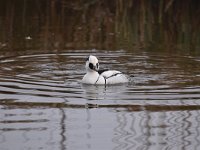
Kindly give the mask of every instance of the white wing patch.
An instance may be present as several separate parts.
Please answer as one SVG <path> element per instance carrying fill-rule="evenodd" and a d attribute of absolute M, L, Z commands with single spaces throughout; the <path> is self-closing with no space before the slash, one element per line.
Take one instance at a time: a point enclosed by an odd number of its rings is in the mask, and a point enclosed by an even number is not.
<path fill-rule="evenodd" d="M 104 78 L 107 85 L 108 84 L 112 84 L 123 83 L 128 82 L 128 80 L 127 76 L 126 76 L 119 71 L 113 70 L 109 70 L 111 71 L 106 71 L 101 74 Z"/>
<path fill-rule="evenodd" d="M 121 73 L 120 71 L 110 70 L 108 71 L 106 71 L 101 74 L 103 77 L 108 79 L 109 78 L 118 74 L 122 74 Z"/>

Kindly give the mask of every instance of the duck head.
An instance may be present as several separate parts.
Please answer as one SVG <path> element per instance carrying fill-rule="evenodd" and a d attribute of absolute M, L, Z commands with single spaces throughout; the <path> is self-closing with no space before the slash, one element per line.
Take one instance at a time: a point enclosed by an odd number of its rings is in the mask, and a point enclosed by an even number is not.
<path fill-rule="evenodd" d="M 87 71 L 91 71 L 89 72 L 96 71 L 96 73 L 99 69 L 99 65 L 98 60 L 95 56 L 91 55 L 86 59 L 86 65 L 85 66 Z"/>

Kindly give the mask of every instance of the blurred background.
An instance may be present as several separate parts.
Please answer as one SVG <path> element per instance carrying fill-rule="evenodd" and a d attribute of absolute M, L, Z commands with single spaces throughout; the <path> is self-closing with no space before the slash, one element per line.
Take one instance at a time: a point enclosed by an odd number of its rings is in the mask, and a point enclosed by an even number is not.
<path fill-rule="evenodd" d="M 99 49 L 108 49 L 112 50 L 121 49 L 131 50 L 141 48 L 155 50 L 155 49 L 171 51 L 176 50 L 195 52 L 199 53 L 198 50 L 200 47 L 200 0 L 114 0 L 41 0 L 0 0 L 0 49 L 5 50 L 10 49 L 15 50 L 42 49 L 40 50 L 71 49 L 90 49 L 94 48 Z"/>

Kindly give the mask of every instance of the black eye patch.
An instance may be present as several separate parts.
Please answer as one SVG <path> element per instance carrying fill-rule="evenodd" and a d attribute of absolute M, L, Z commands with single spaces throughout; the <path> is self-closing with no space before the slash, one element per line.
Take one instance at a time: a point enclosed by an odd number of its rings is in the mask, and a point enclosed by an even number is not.
<path fill-rule="evenodd" d="M 98 64 L 97 62 L 96 67 L 99 68 L 99 63 Z"/>
<path fill-rule="evenodd" d="M 87 56 L 86 61 L 89 61 L 89 57 L 88 58 Z"/>
<path fill-rule="evenodd" d="M 89 63 L 89 68 L 91 69 L 95 68 L 94 67 L 92 63 Z"/>

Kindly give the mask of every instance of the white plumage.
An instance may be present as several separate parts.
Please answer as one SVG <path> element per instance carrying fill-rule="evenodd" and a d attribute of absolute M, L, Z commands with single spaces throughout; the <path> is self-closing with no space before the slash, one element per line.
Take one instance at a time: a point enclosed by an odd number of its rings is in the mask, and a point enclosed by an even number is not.
<path fill-rule="evenodd" d="M 106 70 L 108 69 L 103 70 L 99 70 L 99 65 L 98 60 L 95 56 L 91 55 L 87 58 L 85 67 L 86 69 L 86 73 L 83 78 L 82 81 L 82 83 L 89 84 L 112 84 L 127 83 L 129 81 L 127 76 L 120 72 L 121 71 L 111 70 Z"/>

